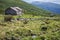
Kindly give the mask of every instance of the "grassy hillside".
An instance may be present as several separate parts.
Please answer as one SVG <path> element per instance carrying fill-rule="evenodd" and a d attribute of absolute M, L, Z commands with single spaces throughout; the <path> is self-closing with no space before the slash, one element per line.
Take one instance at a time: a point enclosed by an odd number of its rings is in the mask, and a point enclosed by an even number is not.
<path fill-rule="evenodd" d="M 42 19 L 40 20 L 21 20 L 17 21 L 15 20 L 11 22 L 5 22 L 0 20 L 0 40 L 19 40 L 17 39 L 22 40 L 46 40 L 44 39 L 49 40 L 60 40 L 60 19 L 54 19 L 56 20 L 51 19 L 53 20 L 47 19 Z M 1 15 L 0 17 L 2 17 Z"/>
<path fill-rule="evenodd" d="M 12 6 L 17 6 L 23 9 L 25 14 L 33 15 L 34 16 L 39 16 L 37 15 L 42 16 L 49 16 L 50 12 L 42 9 L 40 9 L 29 4 L 20 0 L 0 0 L 0 14 L 4 13 L 2 14 L 4 14 L 5 9 Z"/>
<path fill-rule="evenodd" d="M 50 15 L 50 12 L 46 11 L 47 10 L 40 9 L 35 7 L 20 0 L 0 0 L 0 40 L 60 40 L 60 19 L 57 17 L 46 17 Z M 4 11 L 5 9 L 11 6 L 16 6 L 20 7 L 24 10 L 24 14 L 20 17 L 25 18 L 30 18 L 30 20 L 26 19 L 27 20 L 23 19 L 25 20 L 13 20 L 10 22 L 5 22 L 4 19 L 4 15 L 3 17 Z M 37 20 L 35 19 L 34 18 L 41 18 Z M 33 19 L 31 21 L 32 16 L 33 18 Z M 2 15 L 1 16 L 1 14 L 2 14 Z M 9 16 L 8 15 L 8 17 L 9 17 Z M 44 17 L 43 18 L 43 16 L 44 16 Z"/>

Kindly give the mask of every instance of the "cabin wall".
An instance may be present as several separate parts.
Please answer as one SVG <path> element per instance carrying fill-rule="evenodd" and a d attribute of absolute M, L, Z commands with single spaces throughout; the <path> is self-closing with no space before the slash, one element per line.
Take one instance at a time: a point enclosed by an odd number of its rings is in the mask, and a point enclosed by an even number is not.
<path fill-rule="evenodd" d="M 15 13 L 17 12 L 11 9 L 9 9 L 5 11 L 5 14 L 8 15 L 18 15 Z"/>
<path fill-rule="evenodd" d="M 20 12 L 17 12 L 17 15 L 22 15 L 22 14 L 21 10 Z"/>
<path fill-rule="evenodd" d="M 5 10 L 5 15 L 22 15 L 22 10 L 18 9 L 20 10 L 14 9 L 9 8 Z"/>

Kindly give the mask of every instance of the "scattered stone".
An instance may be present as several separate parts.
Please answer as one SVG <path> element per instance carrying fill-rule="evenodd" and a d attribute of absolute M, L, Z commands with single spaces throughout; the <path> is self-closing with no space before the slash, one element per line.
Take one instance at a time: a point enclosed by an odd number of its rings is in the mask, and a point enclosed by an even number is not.
<path fill-rule="evenodd" d="M 52 32 L 55 32 L 60 31 L 60 28 L 59 28 L 52 30 Z"/>
<path fill-rule="evenodd" d="M 46 25 L 42 23 L 41 25 Z"/>
<path fill-rule="evenodd" d="M 20 26 L 23 27 L 24 27 L 24 25 Z"/>
<path fill-rule="evenodd" d="M 18 21 L 21 19 L 17 18 Z"/>
<path fill-rule="evenodd" d="M 52 37 L 51 40 L 60 40 L 56 37 Z"/>
<path fill-rule="evenodd" d="M 47 27 L 42 27 L 41 29 L 42 31 L 46 31 L 47 29 Z"/>
<path fill-rule="evenodd" d="M 29 33 L 33 32 L 31 31 L 33 30 L 28 30 Z"/>
<path fill-rule="evenodd" d="M 32 30 L 28 30 L 28 35 L 31 36 L 32 32 Z"/>
<path fill-rule="evenodd" d="M 4 37 L 5 40 L 10 40 L 12 39 L 8 37 Z"/>
<path fill-rule="evenodd" d="M 57 25 L 54 26 L 59 27 L 60 25 L 55 24 Z"/>
<path fill-rule="evenodd" d="M 37 35 L 32 33 L 31 36 L 35 36 Z"/>
<path fill-rule="evenodd" d="M 33 33 L 32 38 L 36 38 L 36 34 L 34 34 Z"/>
<path fill-rule="evenodd" d="M 6 24 L 4 24 L 0 23 L 1 26 L 6 26 Z"/>
<path fill-rule="evenodd" d="M 44 22 L 47 24 L 49 24 L 49 22 L 47 21 Z"/>
<path fill-rule="evenodd" d="M 20 40 L 20 38 L 16 37 L 11 37 L 11 40 Z"/>
<path fill-rule="evenodd" d="M 24 22 L 22 23 L 27 24 L 28 22 L 28 20 L 24 20 Z"/>
<path fill-rule="evenodd" d="M 51 15 L 50 13 L 50 17 L 54 17 L 56 15 L 52 13 Z"/>
<path fill-rule="evenodd" d="M 41 40 L 45 40 L 45 37 L 41 37 Z"/>

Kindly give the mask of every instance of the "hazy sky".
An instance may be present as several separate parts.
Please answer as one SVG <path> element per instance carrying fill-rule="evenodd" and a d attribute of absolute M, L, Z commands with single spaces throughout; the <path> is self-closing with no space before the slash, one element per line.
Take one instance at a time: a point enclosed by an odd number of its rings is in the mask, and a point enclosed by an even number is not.
<path fill-rule="evenodd" d="M 60 4 L 60 0 L 23 0 L 27 2 L 37 1 L 48 2 L 50 2 Z"/>

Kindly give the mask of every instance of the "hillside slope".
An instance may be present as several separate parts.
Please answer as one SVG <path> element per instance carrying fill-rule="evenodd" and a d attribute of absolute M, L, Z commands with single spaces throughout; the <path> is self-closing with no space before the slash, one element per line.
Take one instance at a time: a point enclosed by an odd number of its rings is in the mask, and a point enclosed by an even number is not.
<path fill-rule="evenodd" d="M 49 17 L 50 12 L 42 9 L 40 7 L 40 9 L 34 6 L 27 3 L 20 0 L 0 0 L 0 14 L 4 13 L 4 10 L 9 7 L 13 6 L 17 6 L 23 9 L 24 11 L 24 13 L 29 14 L 31 14 L 36 16 L 40 15 L 38 16 L 47 16 L 48 15 Z"/>
<path fill-rule="evenodd" d="M 24 19 L 24 20 L 19 20 L 19 19 L 18 20 L 12 20 L 11 22 L 7 22 L 2 20 L 4 20 L 4 16 L 3 15 L 2 16 L 0 15 L 0 40 L 60 40 L 60 17 L 59 18 L 58 17 L 47 17 L 45 18 L 45 16 L 48 16 L 51 13 L 42 9 L 37 8 L 20 0 L 0 0 L 0 14 L 4 14 L 4 11 L 7 8 L 11 6 L 18 6 L 18 7 L 21 7 L 24 10 L 24 18 L 25 16 L 28 17 L 28 16 L 31 18 L 27 19 L 26 20 Z M 34 15 L 35 16 L 35 18 L 32 19 L 31 15 Z M 40 16 L 42 16 L 43 14 L 44 18 L 40 18 Z M 37 18 L 37 19 L 35 19 L 36 17 L 39 17 L 39 19 Z M 26 16 L 28 14 L 28 16 Z M 9 18 L 9 17 L 6 17 Z M 29 15 L 30 15 L 30 16 Z M 39 15 L 39 16 L 38 16 Z"/>

